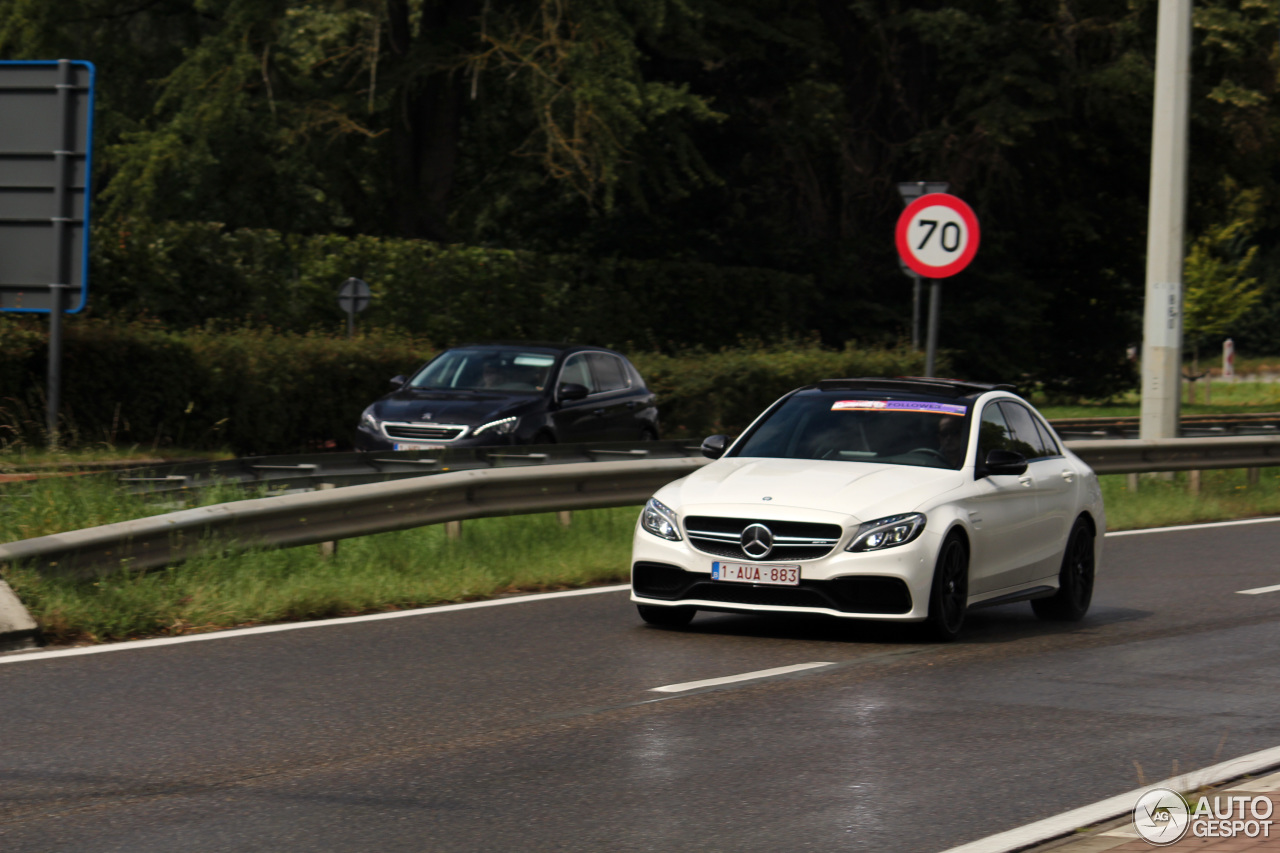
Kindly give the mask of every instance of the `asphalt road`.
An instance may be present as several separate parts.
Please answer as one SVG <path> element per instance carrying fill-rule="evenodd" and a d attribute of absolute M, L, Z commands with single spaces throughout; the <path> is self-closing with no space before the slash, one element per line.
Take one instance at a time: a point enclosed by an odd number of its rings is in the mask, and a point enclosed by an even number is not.
<path fill-rule="evenodd" d="M 380 621 L 0 665 L 0 851 L 25 851 L 803 851 L 936 851 L 1074 808 L 1166 776 L 1280 744 L 1280 592 L 1242 596 L 1236 591 L 1280 583 L 1280 523 L 1108 538 L 1093 610 L 1085 622 L 1065 627 L 1038 623 L 1025 603 L 975 613 L 961 642 L 939 647 L 899 627 L 703 614 L 684 632 L 645 627 L 621 591 Z M 672 693 L 653 692 L 656 687 L 812 662 L 833 664 L 785 676 Z"/>

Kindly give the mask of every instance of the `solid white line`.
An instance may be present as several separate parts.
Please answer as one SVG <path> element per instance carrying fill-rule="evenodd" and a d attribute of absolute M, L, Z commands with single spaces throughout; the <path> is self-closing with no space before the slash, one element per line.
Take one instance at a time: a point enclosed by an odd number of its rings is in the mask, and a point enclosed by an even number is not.
<path fill-rule="evenodd" d="M 623 584 L 557 592 L 514 596 L 497 599 L 356 616 L 218 631 L 200 634 L 142 640 L 56 650 L 12 653 L 0 657 L 0 664 L 11 664 L 56 658 L 81 656 L 256 635 L 429 615 L 579 596 L 591 595 L 629 590 L 629 584 Z"/>
<path fill-rule="evenodd" d="M 1108 532 L 1104 535 L 1108 538 L 1157 533 L 1198 530 L 1245 525 L 1280 522 L 1280 517 L 1259 518 L 1165 527 Z"/>
<path fill-rule="evenodd" d="M 1255 595 L 1279 591 L 1280 591 L 1280 585 L 1274 585 L 1265 587 L 1255 588 L 1239 591 L 1236 594 Z"/>
<path fill-rule="evenodd" d="M 650 692 L 662 692 L 666 693 L 681 692 L 701 688 L 744 681 L 767 678 L 785 674 L 814 668 L 832 666 L 834 662 L 811 662 L 717 678 L 669 685 L 653 688 Z"/>
<path fill-rule="evenodd" d="M 1280 747 L 1274 747 L 1172 778 L 1012 830 L 949 849 L 943 853 L 1010 853 L 1072 833 L 1078 829 L 1131 813 L 1139 798 L 1152 788 L 1164 787 L 1183 792 L 1195 790 L 1203 786 L 1214 786 L 1238 777 L 1275 767 L 1280 764 Z"/>

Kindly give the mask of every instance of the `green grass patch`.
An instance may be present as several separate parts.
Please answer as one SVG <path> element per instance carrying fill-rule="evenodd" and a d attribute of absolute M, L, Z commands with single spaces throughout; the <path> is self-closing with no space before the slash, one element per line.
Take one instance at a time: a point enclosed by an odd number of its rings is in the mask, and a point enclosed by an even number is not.
<path fill-rule="evenodd" d="M 1280 383 L 1266 382 L 1240 382 L 1228 383 L 1220 380 L 1213 383 L 1209 403 L 1205 402 L 1206 382 L 1197 382 L 1197 404 L 1188 403 L 1188 392 L 1184 383 L 1182 415 L 1230 413 L 1239 414 L 1254 412 L 1266 413 L 1280 411 Z M 1136 391 L 1107 402 L 1070 405 L 1039 405 L 1038 409 L 1047 419 L 1071 418 L 1139 416 L 1141 407 L 1140 398 Z"/>
<path fill-rule="evenodd" d="M 575 512 L 567 528 L 552 513 L 465 521 L 461 538 L 451 541 L 441 525 L 341 541 L 336 556 L 321 557 L 317 546 L 204 557 L 162 571 L 121 573 L 92 582 L 50 578 L 31 570 L 7 569 L 4 575 L 42 627 L 47 639 L 58 644 L 100 642 L 189 633 L 254 624 L 324 618 L 489 598 L 511 593 L 575 588 L 625 580 L 629 564 L 630 542 L 638 507 Z"/>
<path fill-rule="evenodd" d="M 1257 484 L 1249 484 L 1244 469 L 1208 470 L 1201 472 L 1201 489 L 1198 495 L 1189 490 L 1189 473 L 1179 471 L 1170 482 L 1155 475 L 1140 475 L 1137 492 L 1129 491 L 1126 475 L 1107 475 L 1099 478 L 1106 508 L 1108 530 L 1121 530 L 1280 515 L 1280 468 L 1263 468 Z"/>

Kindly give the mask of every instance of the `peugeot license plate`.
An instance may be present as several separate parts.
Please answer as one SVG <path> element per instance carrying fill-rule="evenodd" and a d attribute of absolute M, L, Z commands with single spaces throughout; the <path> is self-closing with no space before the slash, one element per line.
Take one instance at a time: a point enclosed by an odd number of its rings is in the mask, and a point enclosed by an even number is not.
<path fill-rule="evenodd" d="M 725 582 L 797 586 L 800 580 L 800 567 L 796 565 L 778 565 L 764 566 L 716 561 L 712 563 L 711 579 Z"/>

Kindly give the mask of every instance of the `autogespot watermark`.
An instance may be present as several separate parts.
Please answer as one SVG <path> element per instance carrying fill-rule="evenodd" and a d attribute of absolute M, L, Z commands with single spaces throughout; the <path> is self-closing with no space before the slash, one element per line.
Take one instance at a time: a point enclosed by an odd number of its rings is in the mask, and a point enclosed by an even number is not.
<path fill-rule="evenodd" d="M 1183 795 L 1167 788 L 1155 788 L 1141 795 L 1133 811 L 1133 824 L 1140 837 L 1154 845 L 1163 846 L 1175 843 L 1189 834 L 1196 838 L 1270 838 L 1274 803 L 1265 795 L 1200 795 L 1194 809 Z"/>

